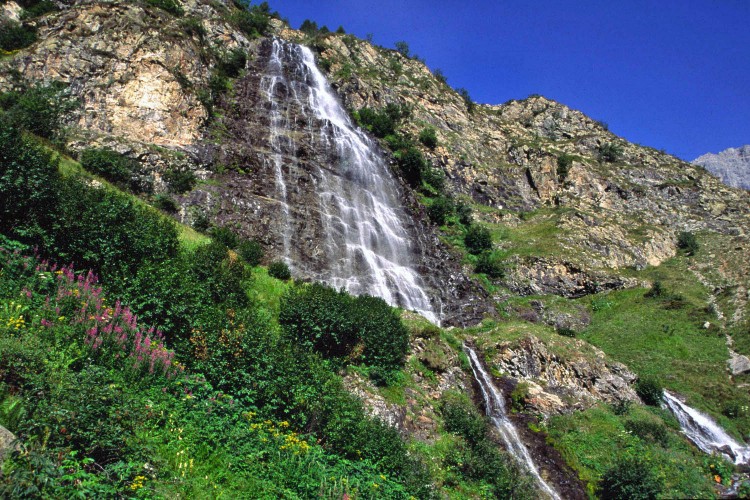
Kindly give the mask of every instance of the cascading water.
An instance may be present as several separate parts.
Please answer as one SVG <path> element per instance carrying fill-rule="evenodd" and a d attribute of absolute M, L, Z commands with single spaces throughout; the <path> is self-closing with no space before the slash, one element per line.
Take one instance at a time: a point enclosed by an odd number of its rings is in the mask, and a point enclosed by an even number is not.
<path fill-rule="evenodd" d="M 750 447 L 742 445 L 735 440 L 712 419 L 708 416 L 685 404 L 668 391 L 664 391 L 663 396 L 664 404 L 675 416 L 679 422 L 683 432 L 699 449 L 708 454 L 719 453 L 737 464 L 750 464 Z"/>
<path fill-rule="evenodd" d="M 399 186 L 378 148 L 363 132 L 356 128 L 323 75 L 315 65 L 313 53 L 306 47 L 275 39 L 269 61 L 261 81 L 261 89 L 268 102 L 270 127 L 269 144 L 271 151 L 268 157 L 276 178 L 276 199 L 282 206 L 285 259 L 292 265 L 291 241 L 295 234 L 294 224 L 305 223 L 292 220 L 289 204 L 290 186 L 295 180 L 289 178 L 291 167 L 287 162 L 297 160 L 288 152 L 297 150 L 296 140 L 303 140 L 318 150 L 327 151 L 328 161 L 318 164 L 312 178 L 317 196 L 317 212 L 324 231 L 324 269 L 317 269 L 315 278 L 337 288 L 343 288 L 356 295 L 368 294 L 382 298 L 392 305 L 415 310 L 437 324 L 440 320 L 423 288 L 423 280 L 415 270 L 414 258 L 418 251 L 405 227 L 408 216 L 401 207 Z M 305 137 L 299 138 L 301 124 Z"/>
<path fill-rule="evenodd" d="M 520 438 L 514 425 L 507 416 L 503 396 L 493 383 L 491 378 L 484 368 L 473 349 L 465 345 L 464 348 L 469 358 L 474 377 L 480 387 L 485 405 L 485 411 L 499 432 L 507 450 L 535 479 L 540 490 L 552 499 L 561 499 L 558 494 L 541 476 L 528 450 Z"/>

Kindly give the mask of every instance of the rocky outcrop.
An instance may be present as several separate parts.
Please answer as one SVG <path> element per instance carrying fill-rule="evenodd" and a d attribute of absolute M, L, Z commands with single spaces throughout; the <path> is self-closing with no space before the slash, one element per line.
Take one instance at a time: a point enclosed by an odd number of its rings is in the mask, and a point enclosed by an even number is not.
<path fill-rule="evenodd" d="M 709 153 L 703 155 L 695 159 L 690 163 L 701 166 L 713 174 L 719 177 L 726 185 L 739 188 L 750 190 L 750 145 L 746 145 L 739 148 L 729 148 L 717 154 Z"/>
<path fill-rule="evenodd" d="M 559 343 L 566 343 L 564 350 L 559 344 L 553 349 L 537 337 L 530 335 L 516 341 L 508 341 L 486 346 L 484 350 L 489 353 L 490 365 L 504 375 L 526 383 L 528 388 L 525 404 L 531 411 L 548 415 L 586 408 L 598 402 L 640 401 L 631 386 L 636 381 L 636 375 L 623 365 L 608 359 L 603 352 L 578 339 L 561 339 Z M 558 352 L 566 352 L 564 356 Z"/>
<path fill-rule="evenodd" d="M 4 427 L 0 425 L 0 466 L 1 466 L 5 456 L 15 450 L 19 449 L 19 448 L 16 442 L 16 436 Z"/>

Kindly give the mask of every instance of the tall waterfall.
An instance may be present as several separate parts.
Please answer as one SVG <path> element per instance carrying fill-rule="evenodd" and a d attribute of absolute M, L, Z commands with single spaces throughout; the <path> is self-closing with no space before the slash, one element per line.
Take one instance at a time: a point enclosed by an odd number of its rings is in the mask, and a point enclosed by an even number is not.
<path fill-rule="evenodd" d="M 401 206 L 400 188 L 376 144 L 354 125 L 324 76 L 316 66 L 313 53 L 306 47 L 275 39 L 271 55 L 261 82 L 261 89 L 269 107 L 270 134 L 268 143 L 271 151 L 266 160 L 276 179 L 276 193 L 268 193 L 281 204 L 284 221 L 283 240 L 285 258 L 294 270 L 292 243 L 296 236 L 295 226 L 305 221 L 292 220 L 289 197 L 296 179 L 290 179 L 291 162 L 300 161 L 294 157 L 301 141 L 313 145 L 316 150 L 326 151 L 327 160 L 318 165 L 312 175 L 317 201 L 315 213 L 323 227 L 324 269 L 317 269 L 314 278 L 357 295 L 367 294 L 383 298 L 389 304 L 417 311 L 435 323 L 440 320 L 423 288 L 423 280 L 414 268 L 418 250 L 405 226 L 409 216 Z"/>
<path fill-rule="evenodd" d="M 514 425 L 510 420 L 507 415 L 503 396 L 494 384 L 491 378 L 482 365 L 473 349 L 465 345 L 464 348 L 468 355 L 474 376 L 480 387 L 485 405 L 485 411 L 492 421 L 499 433 L 507 450 L 532 476 L 536 480 L 539 490 L 552 499 L 561 499 L 558 494 L 541 476 L 528 450 L 522 441 Z"/>
<path fill-rule="evenodd" d="M 683 432 L 699 449 L 708 454 L 717 453 L 725 456 L 736 464 L 750 464 L 750 447 L 740 444 L 718 425 L 713 419 L 697 410 L 686 405 L 668 391 L 664 391 L 663 395 L 665 404 L 678 420 Z"/>

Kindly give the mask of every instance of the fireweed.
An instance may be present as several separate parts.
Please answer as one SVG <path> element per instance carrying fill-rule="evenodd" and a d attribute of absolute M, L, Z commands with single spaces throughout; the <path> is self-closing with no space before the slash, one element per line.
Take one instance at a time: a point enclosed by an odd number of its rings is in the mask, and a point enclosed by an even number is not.
<path fill-rule="evenodd" d="M 174 352 L 165 347 L 162 333 L 158 330 L 139 325 L 135 314 L 118 300 L 112 305 L 108 305 L 94 272 L 76 273 L 71 265 L 62 267 L 43 261 L 35 266 L 36 288 L 49 292 L 42 298 L 43 304 L 38 313 L 39 323 L 43 330 L 58 330 L 54 333 L 59 335 L 60 327 L 69 326 L 63 329 L 67 335 L 74 335 L 83 340 L 91 356 L 102 361 L 120 361 L 128 371 L 137 376 L 150 375 L 172 378 L 185 368 L 174 360 Z M 4 254 L 3 266 L 10 264 L 10 260 L 20 258 L 17 254 L 13 255 L 0 249 L 0 255 Z M 31 300 L 34 293 L 25 286 L 21 293 L 21 299 Z M 25 270 L 34 264 L 34 259 L 22 258 Z"/>

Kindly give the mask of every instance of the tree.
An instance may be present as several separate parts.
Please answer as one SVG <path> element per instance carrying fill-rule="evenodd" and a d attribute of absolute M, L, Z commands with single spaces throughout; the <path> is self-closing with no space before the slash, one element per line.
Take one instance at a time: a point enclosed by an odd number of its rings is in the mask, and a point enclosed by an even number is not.
<path fill-rule="evenodd" d="M 410 48 L 407 42 L 403 41 L 397 41 L 395 44 L 396 51 L 398 52 L 405 57 L 409 58 L 410 56 Z"/>

